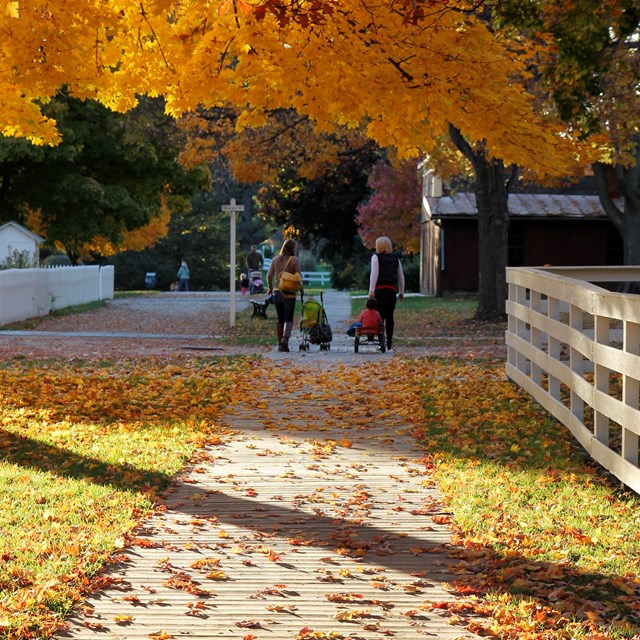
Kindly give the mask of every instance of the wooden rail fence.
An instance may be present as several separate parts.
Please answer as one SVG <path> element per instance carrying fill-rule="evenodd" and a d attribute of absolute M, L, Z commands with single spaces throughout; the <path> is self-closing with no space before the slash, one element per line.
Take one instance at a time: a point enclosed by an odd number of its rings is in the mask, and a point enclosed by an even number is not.
<path fill-rule="evenodd" d="M 584 267 L 530 268 L 507 268 L 508 296 L 507 305 L 508 323 L 506 342 L 508 349 L 506 372 L 509 378 L 519 385 L 570 430 L 592 458 L 636 492 L 640 493 L 639 449 L 640 427 L 640 296 L 608 291 L 618 283 L 640 281 L 640 267 Z M 595 282 L 613 284 L 605 289 Z"/>

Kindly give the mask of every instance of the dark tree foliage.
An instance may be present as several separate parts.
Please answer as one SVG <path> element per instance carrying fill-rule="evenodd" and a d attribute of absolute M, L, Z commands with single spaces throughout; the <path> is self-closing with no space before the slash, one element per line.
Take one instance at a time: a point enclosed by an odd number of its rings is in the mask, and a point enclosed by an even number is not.
<path fill-rule="evenodd" d="M 602 132 L 607 135 L 612 151 L 611 164 L 595 163 L 593 167 L 598 192 L 603 208 L 623 238 L 624 264 L 640 264 L 640 138 L 637 133 L 640 122 L 640 103 L 638 89 L 640 62 L 638 47 L 640 36 L 640 7 L 637 0 L 613 0 L 595 3 L 591 0 L 575 0 L 571 2 L 556 0 L 499 0 L 496 4 L 496 25 L 501 28 L 516 28 L 532 37 L 539 33 L 550 34 L 554 54 L 542 60 L 538 71 L 541 85 L 549 92 L 561 117 L 577 132 L 586 135 Z M 613 195 L 621 195 L 624 205 L 614 202 Z"/>
<path fill-rule="evenodd" d="M 200 191 L 193 199 L 191 208 L 172 214 L 168 235 L 151 248 L 140 252 L 125 252 L 110 259 L 110 263 L 116 266 L 116 289 L 121 290 L 137 290 L 145 288 L 145 274 L 150 271 L 156 274 L 156 289 L 168 290 L 172 282 L 176 282 L 176 276 L 181 260 L 186 260 L 190 269 L 190 288 L 196 291 L 229 290 L 230 231 L 230 215 L 222 210 L 222 206 L 234 198 L 245 206 L 246 222 L 238 218 L 237 225 L 238 240 L 237 247 L 237 274 L 243 268 L 246 242 L 242 239 L 241 228 L 249 224 L 252 235 L 247 240 L 257 242 L 269 237 L 272 228 L 266 228 L 263 222 L 250 215 L 252 193 L 249 186 L 235 182 L 227 171 L 219 167 L 212 167 L 211 191 Z"/>
<path fill-rule="evenodd" d="M 261 188 L 257 198 L 261 213 L 282 227 L 294 226 L 303 246 L 308 246 L 312 241 L 322 239 L 320 256 L 331 264 L 333 269 L 332 277 L 334 286 L 344 288 L 361 285 L 361 274 L 368 269 L 368 259 L 357 231 L 356 221 L 357 206 L 370 195 L 367 182 L 369 172 L 375 163 L 383 156 L 383 152 L 372 142 L 341 155 L 339 162 L 320 178 L 307 180 L 298 176 L 295 167 L 289 167 L 281 173 L 277 182 Z"/>

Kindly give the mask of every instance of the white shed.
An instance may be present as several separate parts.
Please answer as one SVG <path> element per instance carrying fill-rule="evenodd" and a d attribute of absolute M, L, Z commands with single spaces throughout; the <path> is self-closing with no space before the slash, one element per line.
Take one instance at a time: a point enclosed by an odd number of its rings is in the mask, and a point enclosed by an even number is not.
<path fill-rule="evenodd" d="M 0 266 L 8 263 L 12 264 L 17 261 L 24 266 L 39 267 L 39 245 L 44 242 L 44 239 L 16 222 L 11 221 L 0 226 Z"/>

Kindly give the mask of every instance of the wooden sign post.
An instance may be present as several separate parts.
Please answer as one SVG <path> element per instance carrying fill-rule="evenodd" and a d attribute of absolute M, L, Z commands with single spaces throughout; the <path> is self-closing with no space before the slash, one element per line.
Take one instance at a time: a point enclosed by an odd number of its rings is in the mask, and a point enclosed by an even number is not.
<path fill-rule="evenodd" d="M 223 205 L 222 210 L 230 213 L 230 278 L 229 282 L 230 286 L 230 328 L 234 328 L 236 321 L 236 231 L 236 213 L 244 211 L 244 206 L 236 204 L 235 198 L 232 198 L 229 205 Z"/>

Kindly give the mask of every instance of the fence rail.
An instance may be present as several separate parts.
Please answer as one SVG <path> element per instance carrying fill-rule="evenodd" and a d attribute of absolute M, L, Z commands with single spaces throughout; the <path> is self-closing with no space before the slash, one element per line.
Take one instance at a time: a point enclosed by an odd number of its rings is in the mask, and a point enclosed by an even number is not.
<path fill-rule="evenodd" d="M 508 351 L 506 373 L 572 432 L 591 457 L 636 492 L 640 493 L 639 447 L 640 429 L 640 296 L 609 292 L 594 282 L 640 282 L 640 267 L 507 268 L 509 294 L 507 303 L 508 325 L 506 340 Z"/>
<path fill-rule="evenodd" d="M 329 285 L 331 284 L 331 274 L 328 272 L 313 272 L 303 271 L 302 273 L 303 283 L 312 285 L 314 284 L 322 286 Z"/>
<path fill-rule="evenodd" d="M 0 270 L 0 326 L 11 323 L 49 314 L 52 310 L 57 310 L 67 307 L 112 298 L 114 294 L 114 266 L 90 266 L 64 267 Z"/>
<path fill-rule="evenodd" d="M 331 284 L 331 272 L 303 271 L 302 274 L 303 281 L 305 285 L 318 285 L 323 287 Z M 270 267 L 272 260 L 271 258 L 265 258 L 263 266 L 263 270 L 266 272 Z"/>

